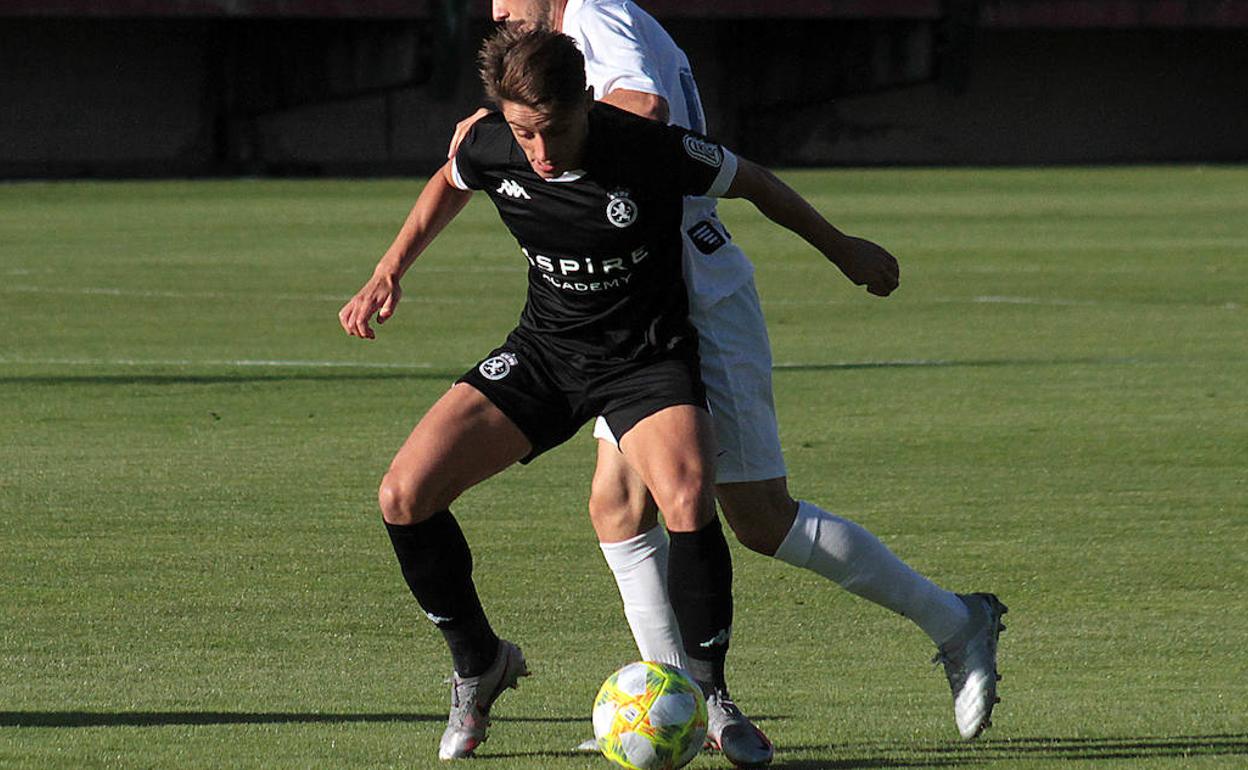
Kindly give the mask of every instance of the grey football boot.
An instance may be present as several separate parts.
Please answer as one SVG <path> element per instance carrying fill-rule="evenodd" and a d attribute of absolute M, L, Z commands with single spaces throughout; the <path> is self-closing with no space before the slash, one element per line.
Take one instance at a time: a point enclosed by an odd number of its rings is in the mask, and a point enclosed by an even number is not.
<path fill-rule="evenodd" d="M 500 639 L 498 654 L 489 668 L 479 676 L 462 678 L 457 673 L 452 676 L 452 702 L 447 725 L 440 742 L 439 759 L 446 760 L 470 757 L 475 749 L 486 740 L 491 706 L 506 688 L 517 688 L 519 678 L 529 674 L 524 656 L 519 647 L 509 641 Z"/>
<path fill-rule="evenodd" d="M 968 609 L 970 617 L 960 634 L 940 647 L 932 662 L 942 664 L 949 683 L 954 703 L 955 719 L 961 736 L 966 740 L 974 739 L 990 726 L 993 708 L 1000 700 L 997 694 L 997 683 L 1001 678 L 997 671 L 996 662 L 999 633 L 1006 630 L 1000 619 L 1009 609 L 992 594 L 986 592 L 959 596 Z"/>
<path fill-rule="evenodd" d="M 726 691 L 714 689 L 707 697 L 708 727 L 706 745 L 721 751 L 726 759 L 738 767 L 758 767 L 770 764 L 775 753 L 772 744 L 765 734 L 744 715 Z"/>

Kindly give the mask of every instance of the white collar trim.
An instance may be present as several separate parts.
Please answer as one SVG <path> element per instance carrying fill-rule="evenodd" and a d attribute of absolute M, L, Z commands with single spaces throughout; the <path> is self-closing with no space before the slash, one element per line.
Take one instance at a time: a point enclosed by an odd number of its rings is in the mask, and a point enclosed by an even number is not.
<path fill-rule="evenodd" d="M 560 31 L 566 34 L 568 27 L 568 23 L 569 19 L 575 16 L 581 9 L 583 5 L 583 0 L 567 0 L 563 13 Z"/>
<path fill-rule="evenodd" d="M 558 177 L 548 179 L 542 178 L 542 181 L 550 183 L 560 183 L 575 182 L 586 176 L 586 171 L 578 169 L 565 172 Z"/>

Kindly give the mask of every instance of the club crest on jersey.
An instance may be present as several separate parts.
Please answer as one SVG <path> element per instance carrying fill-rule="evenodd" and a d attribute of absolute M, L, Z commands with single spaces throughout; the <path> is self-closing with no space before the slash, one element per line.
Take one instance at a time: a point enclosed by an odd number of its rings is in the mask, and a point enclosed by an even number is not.
<path fill-rule="evenodd" d="M 606 209 L 607 220 L 613 225 L 619 228 L 624 228 L 633 224 L 638 216 L 638 207 L 629 197 L 629 191 L 622 189 L 618 189 L 609 193 L 610 199 Z"/>
<path fill-rule="evenodd" d="M 524 188 L 518 183 L 510 179 L 505 179 L 500 185 L 496 192 L 513 198 L 531 200 L 530 196 Z"/>
<path fill-rule="evenodd" d="M 491 381 L 496 381 L 505 378 L 510 372 L 512 367 L 517 364 L 517 357 L 509 352 L 503 352 L 482 362 L 478 368 L 482 376 Z"/>
<path fill-rule="evenodd" d="M 717 144 L 690 134 L 685 136 L 683 144 L 688 155 L 694 159 L 714 168 L 719 168 L 723 162 L 722 148 Z"/>

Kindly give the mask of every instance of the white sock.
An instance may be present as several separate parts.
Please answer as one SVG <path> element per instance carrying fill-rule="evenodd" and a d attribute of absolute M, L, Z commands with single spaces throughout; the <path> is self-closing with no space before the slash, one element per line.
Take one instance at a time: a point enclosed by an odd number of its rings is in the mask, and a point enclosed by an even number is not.
<path fill-rule="evenodd" d="M 670 604 L 666 586 L 669 543 L 663 526 L 656 526 L 650 531 L 621 542 L 599 544 L 606 560 L 614 575 L 624 606 L 624 611 L 640 653 L 642 660 L 664 662 L 684 668 L 688 667 L 677 621 Z"/>
<path fill-rule="evenodd" d="M 876 537 L 858 524 L 833 515 L 805 501 L 799 503 L 797 515 L 792 528 L 774 556 L 792 565 L 812 570 L 854 594 L 892 610 L 912 620 L 939 646 L 954 637 L 969 618 L 968 611 L 957 595 L 941 588 L 912 569 L 899 559 Z"/>

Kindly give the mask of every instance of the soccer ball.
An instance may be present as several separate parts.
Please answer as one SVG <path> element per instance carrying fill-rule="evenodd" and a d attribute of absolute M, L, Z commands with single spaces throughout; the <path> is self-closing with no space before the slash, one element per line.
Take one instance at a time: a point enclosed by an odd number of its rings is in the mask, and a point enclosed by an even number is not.
<path fill-rule="evenodd" d="M 616 764 L 632 770 L 674 770 L 690 762 L 703 747 L 707 729 L 707 708 L 701 689 L 688 673 L 678 667 L 656 662 L 639 662 L 626 665 L 611 675 L 600 688 L 594 703 L 592 718 L 596 740 L 603 755 Z"/>

